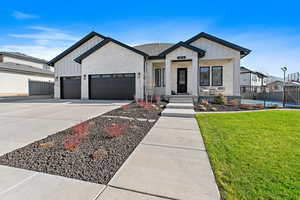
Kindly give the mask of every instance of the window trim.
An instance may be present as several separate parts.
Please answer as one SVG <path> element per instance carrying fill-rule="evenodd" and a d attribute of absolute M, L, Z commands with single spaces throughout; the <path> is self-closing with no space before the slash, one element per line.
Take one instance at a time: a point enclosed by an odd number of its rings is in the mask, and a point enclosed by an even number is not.
<path fill-rule="evenodd" d="M 211 69 L 212 67 L 211 72 L 211 77 L 212 81 L 211 79 L 212 86 L 223 86 L 223 66 L 212 66 Z M 221 68 L 221 84 L 214 84 L 214 78 L 213 73 L 215 68 Z"/>
<path fill-rule="evenodd" d="M 210 86 L 211 81 L 210 80 L 211 74 L 211 70 L 209 66 L 200 66 L 199 73 L 199 86 Z M 201 72 L 202 74 L 201 69 L 203 68 L 207 68 L 208 70 L 209 75 L 208 76 L 208 84 L 201 84 Z"/>

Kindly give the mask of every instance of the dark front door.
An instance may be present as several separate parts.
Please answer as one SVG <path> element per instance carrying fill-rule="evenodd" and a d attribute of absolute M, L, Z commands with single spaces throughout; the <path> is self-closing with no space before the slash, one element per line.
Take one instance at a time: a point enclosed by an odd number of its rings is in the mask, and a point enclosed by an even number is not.
<path fill-rule="evenodd" d="M 187 68 L 178 68 L 177 71 L 177 93 L 187 93 Z"/>

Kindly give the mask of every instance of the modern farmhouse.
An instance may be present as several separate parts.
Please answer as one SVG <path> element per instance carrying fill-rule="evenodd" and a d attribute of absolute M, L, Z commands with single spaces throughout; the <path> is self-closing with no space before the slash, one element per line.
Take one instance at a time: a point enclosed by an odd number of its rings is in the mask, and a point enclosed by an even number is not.
<path fill-rule="evenodd" d="M 86 99 L 133 99 L 134 97 L 142 99 L 150 95 L 158 95 L 168 98 L 174 95 L 188 95 L 193 97 L 215 95 L 222 93 L 226 96 L 235 97 L 240 97 L 240 59 L 249 54 L 250 50 L 208 34 L 203 32 L 195 36 L 184 42 L 180 42 L 176 44 L 164 43 L 158 43 L 146 44 L 132 47 L 113 39 L 99 34 L 95 32 L 91 32 L 82 39 L 53 59 L 48 64 L 55 67 L 55 97 L 69 99 L 69 98 Z"/>

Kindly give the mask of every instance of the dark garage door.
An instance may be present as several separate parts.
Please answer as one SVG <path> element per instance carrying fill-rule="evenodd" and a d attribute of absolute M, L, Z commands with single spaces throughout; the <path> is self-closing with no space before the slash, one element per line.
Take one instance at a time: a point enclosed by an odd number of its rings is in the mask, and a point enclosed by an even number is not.
<path fill-rule="evenodd" d="M 77 77 L 61 77 L 61 98 L 64 99 L 80 99 L 81 97 L 81 77 L 79 76 L 75 76 Z"/>
<path fill-rule="evenodd" d="M 106 74 L 90 75 L 89 78 L 89 91 L 90 99 L 101 99 L 122 100 L 131 100 L 134 98 L 135 92 L 135 75 L 134 73 L 130 73 L 128 74 Z"/>

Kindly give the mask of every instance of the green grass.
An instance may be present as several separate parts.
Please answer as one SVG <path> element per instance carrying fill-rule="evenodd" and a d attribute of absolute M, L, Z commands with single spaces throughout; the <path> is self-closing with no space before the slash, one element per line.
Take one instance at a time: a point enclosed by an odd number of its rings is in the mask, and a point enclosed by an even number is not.
<path fill-rule="evenodd" d="M 265 112 L 259 112 L 212 114 L 198 114 L 197 118 L 211 162 L 221 194 L 224 200 L 289 200 L 300 199 L 300 111 L 267 111 Z"/>

